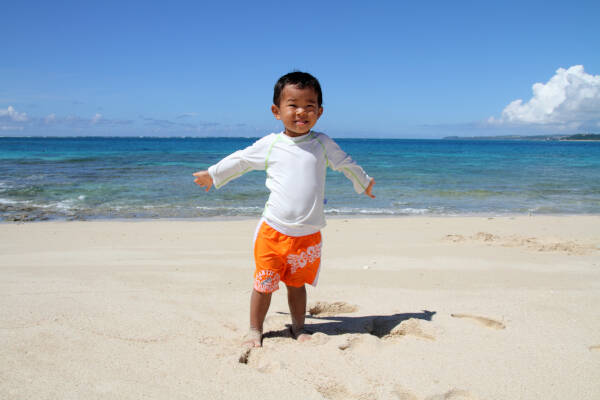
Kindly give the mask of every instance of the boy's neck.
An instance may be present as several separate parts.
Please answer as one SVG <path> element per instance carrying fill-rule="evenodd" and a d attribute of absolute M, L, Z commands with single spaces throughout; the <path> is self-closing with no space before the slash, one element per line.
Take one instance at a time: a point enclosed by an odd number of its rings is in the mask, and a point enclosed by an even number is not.
<path fill-rule="evenodd" d="M 300 133 L 288 132 L 288 130 L 286 129 L 284 129 L 283 133 L 287 136 L 289 137 L 296 138 L 303 136 L 309 135 L 312 131 L 312 130 L 307 131 L 309 132 L 304 133 Z"/>

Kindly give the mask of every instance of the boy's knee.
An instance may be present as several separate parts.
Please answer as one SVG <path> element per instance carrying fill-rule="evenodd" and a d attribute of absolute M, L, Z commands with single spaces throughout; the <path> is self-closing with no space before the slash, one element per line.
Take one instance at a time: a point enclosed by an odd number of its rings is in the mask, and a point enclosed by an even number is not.
<path fill-rule="evenodd" d="M 268 298 L 272 296 L 273 292 L 265 292 L 254 289 L 253 290 L 254 294 L 260 298 Z"/>
<path fill-rule="evenodd" d="M 286 283 L 286 287 L 289 292 L 296 293 L 301 293 L 306 291 L 306 288 L 304 284 L 303 284 L 300 286 L 295 286 L 287 285 Z"/>

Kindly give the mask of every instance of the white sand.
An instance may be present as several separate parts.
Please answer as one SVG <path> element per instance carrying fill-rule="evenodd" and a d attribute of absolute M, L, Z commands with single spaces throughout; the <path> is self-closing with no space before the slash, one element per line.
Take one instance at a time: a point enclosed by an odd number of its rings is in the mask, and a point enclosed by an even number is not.
<path fill-rule="evenodd" d="M 113 222 L 109 221 L 0 224 L 0 399 L 324 399 L 600 399 L 600 216 L 574 217 L 330 219 L 324 233 L 323 266 L 318 287 L 309 289 L 309 304 L 318 303 L 319 314 L 306 321 L 317 332 L 308 343 L 298 343 L 287 335 L 285 326 L 289 319 L 284 288 L 275 294 L 267 320 L 264 347 L 250 352 L 247 365 L 239 363 L 241 337 L 247 328 L 252 266 L 251 242 L 256 220 Z"/>

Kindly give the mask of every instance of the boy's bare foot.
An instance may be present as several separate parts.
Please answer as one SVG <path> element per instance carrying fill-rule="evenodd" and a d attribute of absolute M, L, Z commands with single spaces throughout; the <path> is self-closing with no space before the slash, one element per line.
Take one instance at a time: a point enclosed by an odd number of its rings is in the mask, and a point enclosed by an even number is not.
<path fill-rule="evenodd" d="M 261 347 L 262 345 L 262 332 L 259 330 L 254 328 L 250 328 L 247 334 L 244 336 L 242 346 L 245 348 Z"/>
<path fill-rule="evenodd" d="M 313 332 L 305 328 L 304 326 L 299 328 L 292 326 L 290 326 L 290 333 L 293 338 L 300 342 L 304 342 L 310 340 Z"/>

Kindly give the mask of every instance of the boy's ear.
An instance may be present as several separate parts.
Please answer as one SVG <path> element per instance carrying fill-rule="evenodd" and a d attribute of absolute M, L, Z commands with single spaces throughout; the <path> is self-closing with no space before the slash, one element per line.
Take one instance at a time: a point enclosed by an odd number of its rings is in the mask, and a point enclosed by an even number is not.
<path fill-rule="evenodd" d="M 280 115 L 280 111 L 278 107 L 274 104 L 271 106 L 271 110 L 275 118 L 279 120 L 281 119 Z"/>
<path fill-rule="evenodd" d="M 323 107 L 319 107 L 319 111 L 318 118 L 322 115 L 324 110 Z"/>

